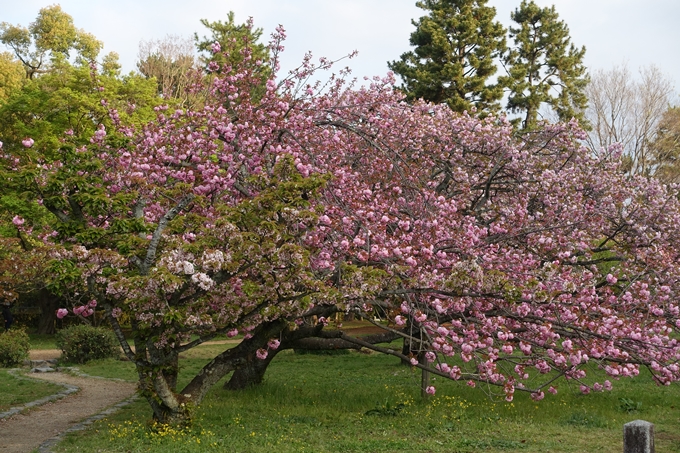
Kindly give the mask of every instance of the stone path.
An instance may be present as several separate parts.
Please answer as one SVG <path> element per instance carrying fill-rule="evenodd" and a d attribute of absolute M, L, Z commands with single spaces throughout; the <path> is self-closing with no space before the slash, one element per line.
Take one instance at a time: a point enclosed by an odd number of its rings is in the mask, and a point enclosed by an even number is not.
<path fill-rule="evenodd" d="M 0 453 L 28 453 L 37 449 L 41 453 L 48 453 L 65 433 L 82 429 L 97 419 L 101 419 L 121 406 L 128 403 L 135 394 L 137 386 L 133 383 L 90 377 L 80 377 L 58 372 L 30 373 L 29 377 L 46 380 L 67 386 L 64 391 L 57 395 L 40 400 L 26 405 L 22 408 L 34 407 L 20 414 L 18 410 L 9 411 L 16 413 L 6 418 L 0 418 Z M 45 361 L 58 358 L 61 354 L 61 350 L 30 350 L 30 359 L 34 364 L 38 361 Z M 218 340 L 204 343 L 207 344 L 236 344 L 241 340 Z"/>
<path fill-rule="evenodd" d="M 115 405 L 120 406 L 121 401 L 128 402 L 135 393 L 137 384 L 127 382 L 76 376 L 58 372 L 30 374 L 31 377 L 47 380 L 54 383 L 79 387 L 78 391 L 54 402 L 50 402 L 21 414 L 14 415 L 8 418 L 0 419 L 0 453 L 27 453 L 39 448 L 40 453 L 49 452 L 51 447 L 57 443 L 61 435 L 67 432 L 83 429 L 95 419 L 102 418 L 113 410 L 101 412 Z"/>

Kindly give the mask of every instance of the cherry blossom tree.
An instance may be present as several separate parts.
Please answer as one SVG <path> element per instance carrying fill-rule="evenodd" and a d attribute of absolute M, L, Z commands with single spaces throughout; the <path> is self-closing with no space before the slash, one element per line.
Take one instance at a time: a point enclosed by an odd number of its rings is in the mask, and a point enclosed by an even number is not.
<path fill-rule="evenodd" d="M 8 189 L 31 194 L 53 217 L 52 226 L 32 233 L 54 247 L 51 284 L 70 296 L 72 305 L 57 314 L 86 316 L 103 309 L 129 359 L 136 365 L 142 391 L 160 422 L 184 422 L 214 384 L 234 370 L 235 386 L 260 379 L 277 350 L 317 338 L 342 346 L 366 347 L 395 356 L 429 372 L 453 379 L 490 384 L 510 401 L 517 390 L 529 392 L 537 400 L 557 390 L 559 378 L 574 380 L 585 392 L 609 389 L 612 380 L 637 374 L 640 366 L 647 366 L 661 384 L 678 379 L 678 343 L 673 337 L 679 312 L 676 302 L 679 210 L 677 199 L 656 181 L 620 175 L 617 149 L 596 156 L 580 144 L 585 134 L 574 124 L 545 125 L 518 138 L 505 118 L 475 118 L 424 102 L 402 103 L 391 76 L 366 81 L 363 87 L 347 81 L 345 69 L 325 83 L 312 81 L 316 70 L 333 64 L 307 56 L 297 71 L 267 82 L 263 93 L 252 94 L 259 73 L 246 45 L 242 66 L 220 68 L 220 76 L 210 79 L 211 97 L 199 111 L 157 109 L 158 119 L 138 129 L 123 125 L 111 110 L 116 130 L 97 129 L 88 147 L 74 147 L 65 142 L 53 161 L 40 161 L 18 153 L 6 156 L 3 173 Z M 182 390 L 176 387 L 178 355 L 219 335 L 243 335 L 243 342 L 217 355 Z M 342 311 L 369 318 L 378 309 L 390 319 L 383 336 L 362 340 L 326 327 L 328 315 Z M 412 344 L 406 353 L 374 344 L 400 336 Z M 270 48 L 274 73 L 284 34 L 279 28 Z M 586 364 L 599 365 L 609 379 L 597 383 L 587 375 Z M 128 319 L 134 333 L 134 347 L 128 346 L 120 325 Z"/>
<path fill-rule="evenodd" d="M 15 225 L 14 237 L 0 237 L 0 299 L 4 305 L 14 304 L 21 294 L 31 292 L 40 289 L 40 284 L 35 281 L 43 281 L 46 264 L 50 258 L 48 248 L 42 247 L 42 242 L 32 241 L 30 235 L 25 234 L 22 227 L 24 222 L 22 218 L 16 216 L 14 219 Z"/>

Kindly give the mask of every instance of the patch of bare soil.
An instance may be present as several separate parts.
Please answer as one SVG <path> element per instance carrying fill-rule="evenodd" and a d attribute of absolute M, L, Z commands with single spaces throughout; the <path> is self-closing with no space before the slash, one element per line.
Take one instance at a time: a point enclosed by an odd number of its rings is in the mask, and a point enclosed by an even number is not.
<path fill-rule="evenodd" d="M 30 360 L 34 361 L 56 359 L 60 358 L 61 354 L 61 350 L 57 349 L 41 349 L 37 350 L 29 350 L 29 356 Z M 229 339 L 225 340 L 208 341 L 203 343 L 204 345 L 227 344 L 237 344 L 242 341 L 239 339 Z"/>
<path fill-rule="evenodd" d="M 67 374 L 56 372 L 52 373 L 34 374 L 30 376 L 57 383 L 63 383 L 78 386 L 80 391 L 57 401 L 43 405 L 24 414 L 19 414 L 9 418 L 0 420 L 0 453 L 21 453 L 30 452 L 37 448 L 45 441 L 65 431 L 72 426 L 85 419 L 100 412 L 106 408 L 130 397 L 135 393 L 137 386 L 133 383 L 72 376 Z"/>
<path fill-rule="evenodd" d="M 349 335 L 356 336 L 360 336 L 376 334 L 384 333 L 386 331 L 377 326 L 371 325 L 366 326 L 358 327 L 353 328 L 341 329 L 342 330 Z"/>
<path fill-rule="evenodd" d="M 40 350 L 30 350 L 29 353 L 30 360 L 43 360 L 56 359 L 61 356 L 61 350 L 57 349 L 42 349 Z"/>

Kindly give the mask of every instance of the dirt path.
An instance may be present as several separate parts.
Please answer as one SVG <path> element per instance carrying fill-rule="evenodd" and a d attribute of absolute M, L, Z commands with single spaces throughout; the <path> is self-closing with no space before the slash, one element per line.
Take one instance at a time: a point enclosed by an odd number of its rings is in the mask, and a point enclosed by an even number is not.
<path fill-rule="evenodd" d="M 30 452 L 39 447 L 43 442 L 60 434 L 88 417 L 99 413 L 106 408 L 132 396 L 136 390 L 136 384 L 132 383 L 92 378 L 77 377 L 62 373 L 50 373 L 34 374 L 30 376 L 57 383 L 63 383 L 78 386 L 80 391 L 55 402 L 46 404 L 23 414 L 16 415 L 7 419 L 0 420 L 0 453 L 23 453 Z"/>
<path fill-rule="evenodd" d="M 40 349 L 38 350 L 30 350 L 29 352 L 30 360 L 46 360 L 59 358 L 61 355 L 61 350 L 57 349 Z M 237 344 L 241 342 L 241 340 L 235 340 L 230 339 L 226 340 L 222 340 L 208 341 L 203 343 L 203 345 L 230 344 Z"/>
<path fill-rule="evenodd" d="M 19 414 L 6 419 L 0 419 L 0 453 L 23 453 L 30 452 L 88 418 L 103 411 L 104 409 L 131 397 L 136 392 L 136 384 L 95 378 L 78 377 L 58 372 L 32 374 L 31 377 L 42 379 L 56 383 L 62 383 L 77 386 L 80 391 L 57 401 L 45 404 L 24 414 Z M 59 358 L 62 352 L 57 349 L 30 350 L 30 360 L 41 361 Z M 203 343 L 207 344 L 237 344 L 242 340 L 220 340 Z M 375 328 L 369 326 L 364 333 L 361 329 L 351 330 L 355 334 L 374 333 Z"/>
<path fill-rule="evenodd" d="M 47 441 L 63 433 L 89 417 L 98 414 L 108 407 L 127 399 L 135 393 L 137 386 L 133 383 L 75 376 L 56 372 L 30 374 L 31 377 L 58 383 L 70 384 L 80 388 L 78 392 L 56 401 L 42 405 L 23 414 L 19 414 L 6 419 L 0 419 L 0 453 L 25 453 L 33 451 Z M 60 349 L 44 349 L 40 350 L 30 350 L 30 361 L 42 361 L 59 358 L 62 354 Z M 207 342 L 204 344 L 237 344 L 241 340 L 219 340 L 212 342 Z"/>
<path fill-rule="evenodd" d="M 41 350 L 30 350 L 29 353 L 30 360 L 43 360 L 56 359 L 61 356 L 61 350 L 57 349 L 43 349 Z"/>

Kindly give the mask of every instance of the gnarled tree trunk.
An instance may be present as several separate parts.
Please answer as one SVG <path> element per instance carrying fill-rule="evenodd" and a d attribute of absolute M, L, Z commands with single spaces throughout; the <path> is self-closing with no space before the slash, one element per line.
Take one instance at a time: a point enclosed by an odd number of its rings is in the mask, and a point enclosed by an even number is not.
<path fill-rule="evenodd" d="M 267 369 L 269 365 L 278 352 L 288 349 L 315 350 L 329 350 L 352 349 L 358 350 L 362 347 L 337 337 L 343 333 L 339 331 L 322 331 L 322 325 L 314 327 L 306 327 L 291 331 L 286 329 L 281 332 L 281 344 L 277 350 L 270 350 L 268 356 L 264 359 L 259 359 L 255 356 L 247 358 L 244 364 L 235 370 L 230 380 L 223 387 L 230 390 L 239 390 L 262 383 Z M 361 338 L 370 343 L 390 342 L 400 337 L 397 333 L 387 332 Z"/>
<path fill-rule="evenodd" d="M 55 328 L 56 320 L 56 311 L 59 307 L 59 300 L 55 297 L 45 290 L 41 290 L 37 296 L 41 312 L 38 324 L 37 331 L 38 334 L 54 334 L 56 330 Z"/>
<path fill-rule="evenodd" d="M 224 388 L 230 390 L 239 390 L 262 383 L 268 366 L 279 351 L 279 349 L 273 351 L 269 351 L 268 356 L 264 359 L 260 359 L 256 357 L 255 353 L 249 355 L 243 365 L 236 369 L 229 380 L 225 383 Z"/>

